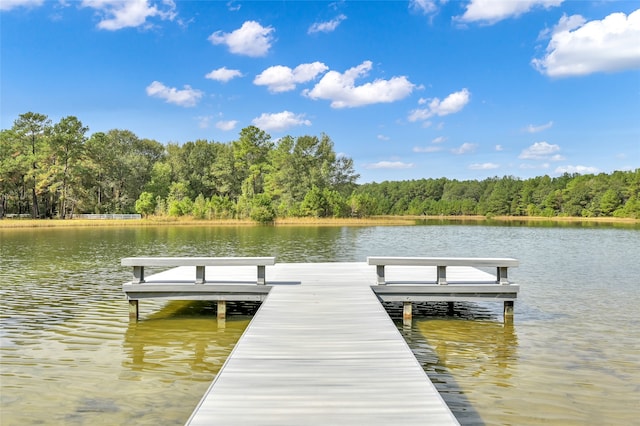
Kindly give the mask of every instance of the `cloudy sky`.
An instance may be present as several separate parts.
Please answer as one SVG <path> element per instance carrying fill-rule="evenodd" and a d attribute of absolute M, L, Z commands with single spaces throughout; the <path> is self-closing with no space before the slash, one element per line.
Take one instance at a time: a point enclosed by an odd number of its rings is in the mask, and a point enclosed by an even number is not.
<path fill-rule="evenodd" d="M 640 5 L 637 1 L 505 0 L 320 1 L 0 0 L 0 128 L 9 129 L 19 114 L 31 111 L 48 115 L 53 121 L 74 114 L 95 133 L 116 128 L 131 130 L 140 137 L 179 143 L 203 139 L 227 142 L 236 139 L 241 128 L 255 124 L 276 139 L 285 135 L 326 134 L 334 141 L 336 151 L 353 158 L 362 182 L 440 177 L 472 179 L 509 175 L 525 178 L 547 174 L 608 172 L 640 168 Z"/>

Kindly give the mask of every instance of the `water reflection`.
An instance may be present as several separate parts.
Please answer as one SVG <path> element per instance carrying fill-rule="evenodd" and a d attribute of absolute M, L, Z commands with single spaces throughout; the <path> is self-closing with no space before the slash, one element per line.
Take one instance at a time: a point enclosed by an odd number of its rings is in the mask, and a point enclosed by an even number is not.
<path fill-rule="evenodd" d="M 397 318 L 398 310 L 397 306 L 386 306 L 414 354 L 460 423 L 464 425 L 474 425 L 495 424 L 494 419 L 485 417 L 488 411 L 483 405 L 488 401 L 501 399 L 507 389 L 517 386 L 514 372 L 518 365 L 519 355 L 518 338 L 513 323 L 504 323 L 496 314 L 480 305 L 469 303 L 456 303 L 452 316 L 446 303 L 424 303 L 415 305 L 414 312 L 415 316 L 411 327 L 406 327 Z"/>
<path fill-rule="evenodd" d="M 164 372 L 181 376 L 189 376 L 192 381 L 210 381 L 220 368 L 249 322 L 258 305 L 257 303 L 229 303 L 228 317 L 226 321 L 217 321 L 215 313 L 215 302 L 171 302 L 142 321 L 130 323 L 123 340 L 123 372 L 121 377 L 126 380 L 137 380 L 138 376 L 135 372 Z"/>
<path fill-rule="evenodd" d="M 508 220 L 486 219 L 461 219 L 453 220 L 446 218 L 431 218 L 427 219 L 419 219 L 415 220 L 415 225 L 430 225 L 434 226 L 451 225 L 479 226 L 508 227 L 556 228 L 597 228 L 608 229 L 612 228 L 627 229 L 640 229 L 640 223 L 631 221 L 627 222 L 615 221 L 608 222 L 604 221 L 569 220 L 571 219 L 555 220 L 552 219 L 546 220 L 535 219 L 537 220 L 511 218 Z"/>

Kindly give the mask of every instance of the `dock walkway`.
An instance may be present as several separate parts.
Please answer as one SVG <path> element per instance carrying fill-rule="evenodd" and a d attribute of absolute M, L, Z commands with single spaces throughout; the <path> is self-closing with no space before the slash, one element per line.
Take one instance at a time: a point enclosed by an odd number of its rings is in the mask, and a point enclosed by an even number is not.
<path fill-rule="evenodd" d="M 308 264 L 277 265 L 268 274 L 269 283 L 291 282 L 290 277 L 297 277 L 301 285 L 275 285 L 187 423 L 191 426 L 215 424 L 254 425 L 299 425 L 356 424 L 377 425 L 400 424 L 431 424 L 446 425 L 458 423 L 429 379 L 369 286 L 376 279 L 370 267 L 362 263 L 342 263 L 338 264 L 317 264 L 311 272 Z"/>

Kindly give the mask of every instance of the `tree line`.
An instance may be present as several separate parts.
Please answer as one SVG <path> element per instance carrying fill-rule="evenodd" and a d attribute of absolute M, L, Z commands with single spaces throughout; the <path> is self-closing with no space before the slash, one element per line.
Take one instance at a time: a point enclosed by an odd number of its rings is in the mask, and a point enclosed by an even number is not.
<path fill-rule="evenodd" d="M 116 129 L 87 136 L 88 128 L 76 117 L 68 115 L 55 124 L 44 114 L 29 112 L 18 116 L 11 129 L 0 131 L 0 218 L 10 214 L 28 214 L 35 218 L 49 217 L 68 218 L 78 213 L 140 213 L 144 215 L 173 216 L 190 215 L 199 218 L 251 218 L 258 221 L 271 221 L 277 216 L 349 216 L 348 201 L 359 177 L 354 171 L 352 159 L 335 154 L 332 140 L 326 135 L 316 136 L 285 137 L 274 142 L 267 133 L 253 126 L 242 129 L 237 140 L 227 143 L 199 140 L 182 144 L 171 143 L 164 145 L 154 140 L 140 138 L 130 131 Z"/>
<path fill-rule="evenodd" d="M 203 140 L 163 145 L 155 140 L 140 138 L 130 131 L 116 129 L 87 135 L 89 129 L 76 117 L 68 115 L 55 124 L 44 114 L 29 112 L 18 116 L 11 129 L 0 130 L 0 218 L 10 214 L 27 214 L 35 218 L 69 218 L 78 213 L 139 213 L 145 216 L 191 216 L 201 219 L 247 218 L 266 223 L 277 217 L 343 217 L 379 215 L 478 215 L 551 216 L 615 216 L 640 218 L 640 170 L 593 175 L 566 174 L 555 178 L 545 176 L 524 180 L 513 177 L 460 181 L 445 178 L 358 184 L 352 158 L 335 154 L 333 143 L 327 135 L 294 137 L 286 136 L 276 141 L 254 125 L 242 129 L 237 139 L 227 143 Z"/>
<path fill-rule="evenodd" d="M 564 174 L 558 177 L 542 176 L 524 180 L 511 176 L 489 178 L 482 181 L 473 180 L 461 181 L 443 178 L 393 182 L 371 183 L 360 185 L 355 192 L 362 200 L 366 214 L 377 215 L 456 215 L 574 217 L 621 217 L 640 218 L 640 168 L 633 171 L 616 171 L 611 174 Z"/>

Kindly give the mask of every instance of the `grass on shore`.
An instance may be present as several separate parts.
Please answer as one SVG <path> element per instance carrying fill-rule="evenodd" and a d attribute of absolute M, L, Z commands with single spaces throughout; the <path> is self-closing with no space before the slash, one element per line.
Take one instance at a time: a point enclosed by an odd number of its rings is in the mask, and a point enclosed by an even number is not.
<path fill-rule="evenodd" d="M 376 216 L 367 218 L 279 218 L 274 222 L 274 226 L 361 226 L 384 225 L 413 225 L 418 220 L 439 220 L 451 222 L 539 222 L 564 223 L 640 224 L 640 219 L 626 218 L 597 217 L 593 218 L 571 217 L 545 217 L 499 216 L 488 218 L 484 216 Z M 144 219 L 10 219 L 0 219 L 0 229 L 7 228 L 100 227 L 131 227 L 154 226 L 255 226 L 258 224 L 250 220 L 228 219 L 206 220 L 196 219 L 189 217 L 172 218 L 168 217 L 153 217 Z"/>

